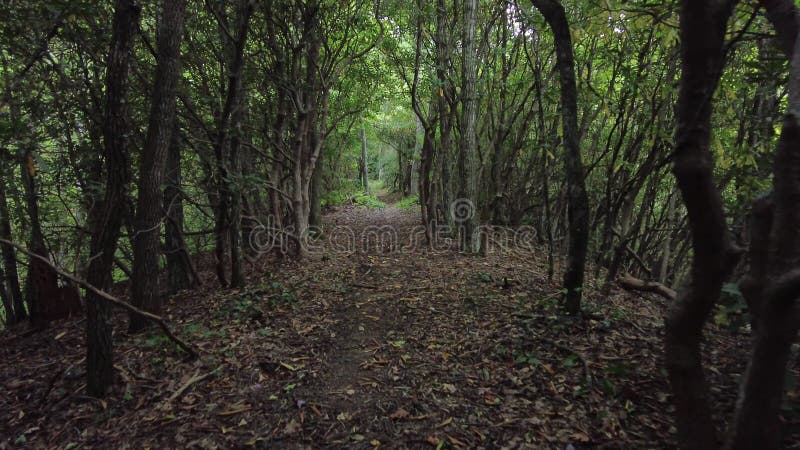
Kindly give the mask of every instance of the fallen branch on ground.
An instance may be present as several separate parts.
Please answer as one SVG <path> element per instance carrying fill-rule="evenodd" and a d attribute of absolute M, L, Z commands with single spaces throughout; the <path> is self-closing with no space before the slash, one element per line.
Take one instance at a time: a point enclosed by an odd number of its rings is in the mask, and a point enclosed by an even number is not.
<path fill-rule="evenodd" d="M 85 281 L 59 268 L 46 258 L 40 255 L 31 252 L 22 246 L 14 242 L 0 238 L 0 243 L 4 243 L 14 247 L 31 258 L 35 258 L 43 262 L 53 269 L 57 274 L 90 291 L 107 301 L 128 311 L 139 315 L 157 324 L 168 338 L 189 354 L 190 358 L 197 358 L 199 355 L 195 349 L 175 335 L 170 329 L 162 317 L 140 309 L 109 294 L 104 291 L 97 288 Z"/>
<path fill-rule="evenodd" d="M 677 299 L 677 292 L 661 283 L 653 281 L 646 281 L 635 278 L 629 274 L 625 274 L 618 282 L 623 289 L 629 290 L 649 292 L 655 293 L 673 301 Z"/>
<path fill-rule="evenodd" d="M 200 375 L 198 371 L 183 385 L 169 397 L 168 401 L 173 401 L 178 398 L 190 387 L 194 384 L 204 380 L 212 376 L 222 368 L 220 367 L 204 375 Z"/>

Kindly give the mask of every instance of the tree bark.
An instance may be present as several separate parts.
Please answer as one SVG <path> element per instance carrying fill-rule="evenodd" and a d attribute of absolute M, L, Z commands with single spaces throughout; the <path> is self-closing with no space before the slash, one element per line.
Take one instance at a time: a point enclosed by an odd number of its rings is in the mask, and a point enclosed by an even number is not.
<path fill-rule="evenodd" d="M 7 287 L 13 308 L 13 314 L 14 322 L 20 322 L 28 318 L 20 287 L 17 264 L 16 254 L 14 248 L 7 244 L 2 244 L 2 248 L 4 283 Z M 0 163 L 0 169 L 3 171 L 0 174 L 0 238 L 12 241 L 12 232 L 6 190 L 6 177 L 10 174 L 4 163 Z"/>
<path fill-rule="evenodd" d="M 713 156 L 710 149 L 712 98 L 720 78 L 724 64 L 723 46 L 727 24 L 735 2 L 681 0 L 680 27 L 682 50 L 682 71 L 676 115 L 675 147 L 673 163 L 673 172 L 687 209 L 694 253 L 691 268 L 691 279 L 668 315 L 665 325 L 665 361 L 676 407 L 676 422 L 679 446 L 688 449 L 708 449 L 717 447 L 717 437 L 709 401 L 709 390 L 703 373 L 700 348 L 703 327 L 720 294 L 722 283 L 735 264 L 736 254 L 729 240 L 721 198 L 713 179 Z"/>
<path fill-rule="evenodd" d="M 253 11 L 253 3 L 249 0 L 239 0 L 238 5 L 237 28 L 232 57 L 228 71 L 228 81 L 225 102 L 218 121 L 214 149 L 218 196 L 218 202 L 215 215 L 216 227 L 216 270 L 219 281 L 224 287 L 229 285 L 226 273 L 226 244 L 237 243 L 234 233 L 240 233 L 238 229 L 231 229 L 239 226 L 236 216 L 237 200 L 232 196 L 237 195 L 238 190 L 232 183 L 231 176 L 236 174 L 231 172 L 231 154 L 233 145 L 239 145 L 235 141 L 238 137 L 231 138 L 231 127 L 236 128 L 239 114 L 238 108 L 242 107 L 243 84 L 244 52 L 250 26 L 250 21 Z M 237 285 L 243 284 L 239 249 L 234 247 L 231 252 L 232 284 Z"/>
<path fill-rule="evenodd" d="M 460 251 L 476 255 L 481 251 L 480 222 L 480 200 L 478 194 L 478 186 L 480 175 L 480 164 L 477 146 L 477 74 L 478 70 L 476 53 L 477 49 L 476 38 L 477 16 L 478 4 L 477 0 L 464 0 L 463 4 L 462 67 L 462 104 L 461 133 L 462 143 L 459 153 L 458 163 L 460 187 L 461 205 L 454 205 L 452 211 L 459 226 L 460 241 Z"/>
<path fill-rule="evenodd" d="M 569 242 L 566 268 L 563 281 L 565 291 L 564 306 L 567 314 L 578 314 L 580 310 L 589 233 L 589 212 L 580 147 L 580 140 L 577 116 L 577 90 L 575 78 L 574 61 L 569 24 L 563 7 L 557 0 L 532 0 L 535 7 L 542 13 L 553 32 L 556 48 L 557 66 L 560 78 L 561 92 L 562 125 L 565 150 L 565 164 L 568 198 Z"/>
<path fill-rule="evenodd" d="M 755 253 L 758 266 L 754 275 L 757 280 L 754 299 L 757 303 L 758 323 L 753 351 L 741 388 L 730 446 L 737 450 L 756 448 L 771 450 L 781 448 L 781 424 L 779 416 L 784 389 L 786 367 L 800 324 L 796 305 L 800 297 L 800 230 L 797 225 L 800 221 L 800 41 L 798 35 L 798 12 L 792 1 L 763 1 L 768 18 L 774 23 L 779 39 L 790 62 L 787 108 L 776 152 L 773 171 L 774 189 L 772 199 L 756 206 L 756 212 L 762 215 L 759 227 L 771 226 L 770 230 L 757 229 L 753 232 L 768 233 L 757 237 Z M 787 41 L 794 39 L 794 50 L 787 50 Z M 764 247 L 768 248 L 768 253 L 764 254 Z"/>
<path fill-rule="evenodd" d="M 130 161 L 128 147 L 129 125 L 127 96 L 130 64 L 141 8 L 135 0 L 116 0 L 111 43 L 106 68 L 106 86 L 104 120 L 103 128 L 107 177 L 103 202 L 91 210 L 92 237 L 90 248 L 91 259 L 88 269 L 87 283 L 101 290 L 108 290 L 112 284 L 112 265 L 122 222 L 122 207 L 127 201 L 127 192 L 130 179 Z M 109 320 L 109 308 L 105 299 L 90 290 L 86 297 L 87 315 L 87 393 L 102 398 L 113 381 L 113 356 L 112 329 Z"/>
<path fill-rule="evenodd" d="M 322 182 L 322 153 L 317 161 L 317 167 L 312 176 L 310 191 L 310 200 L 309 223 L 310 226 L 316 228 L 315 232 L 319 230 L 322 226 L 321 196 Z"/>
<path fill-rule="evenodd" d="M 165 244 L 166 265 L 168 285 L 168 292 L 172 294 L 182 290 L 190 288 L 200 282 L 192 276 L 190 255 L 183 238 L 184 218 L 183 195 L 181 191 L 182 176 L 181 163 L 180 132 L 177 123 L 172 134 L 168 151 L 165 174 L 166 184 L 164 191 L 164 207 L 166 218 L 164 238 Z"/>
<path fill-rule="evenodd" d="M 361 138 L 361 159 L 360 163 L 362 184 L 365 194 L 370 195 L 368 174 L 367 157 L 367 149 L 366 128 L 366 124 L 364 119 L 362 117 Z"/>
<path fill-rule="evenodd" d="M 25 282 L 24 297 L 29 309 L 29 317 L 32 324 L 38 327 L 46 327 L 48 322 L 46 312 L 53 301 L 53 292 L 57 286 L 57 281 L 50 268 L 32 261 Z M 29 220 L 30 232 L 28 244 L 29 249 L 40 256 L 48 257 L 48 250 L 44 240 L 39 213 L 38 196 L 35 175 L 35 160 L 31 149 L 25 149 L 20 163 L 21 173 L 25 194 L 25 202 Z"/>
<path fill-rule="evenodd" d="M 163 212 L 161 187 L 163 183 L 166 160 L 175 130 L 176 110 L 176 95 L 180 66 L 180 50 L 186 6 L 186 0 L 164 0 L 162 4 L 162 15 L 158 33 L 156 70 L 152 95 L 148 130 L 140 161 L 137 205 L 133 243 L 134 254 L 131 304 L 159 316 L 161 311 L 160 284 L 159 280 L 161 248 L 161 227 Z M 135 314 L 130 316 L 129 332 L 136 333 L 150 322 L 144 318 Z"/>

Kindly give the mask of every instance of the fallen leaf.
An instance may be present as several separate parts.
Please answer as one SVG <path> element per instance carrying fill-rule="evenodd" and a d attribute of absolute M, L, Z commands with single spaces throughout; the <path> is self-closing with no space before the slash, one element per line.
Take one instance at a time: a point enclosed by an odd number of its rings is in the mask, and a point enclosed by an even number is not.
<path fill-rule="evenodd" d="M 404 409 L 399 407 L 396 411 L 389 415 L 389 418 L 392 419 L 396 420 L 403 419 L 409 417 L 410 413 Z"/>
<path fill-rule="evenodd" d="M 284 427 L 283 433 L 288 435 L 297 433 L 301 430 L 301 426 L 300 423 L 293 419 Z"/>

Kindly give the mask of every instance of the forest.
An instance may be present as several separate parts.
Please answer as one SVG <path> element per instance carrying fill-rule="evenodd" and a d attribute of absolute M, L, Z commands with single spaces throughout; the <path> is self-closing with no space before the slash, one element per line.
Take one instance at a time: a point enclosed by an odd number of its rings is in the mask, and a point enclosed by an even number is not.
<path fill-rule="evenodd" d="M 800 1 L 778 0 L 5 0 L 0 9 L 0 448 L 553 448 L 800 449 Z"/>

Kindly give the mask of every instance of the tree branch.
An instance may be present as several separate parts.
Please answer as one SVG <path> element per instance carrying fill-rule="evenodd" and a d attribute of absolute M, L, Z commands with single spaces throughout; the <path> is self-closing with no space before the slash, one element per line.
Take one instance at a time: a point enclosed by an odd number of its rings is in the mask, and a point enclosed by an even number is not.
<path fill-rule="evenodd" d="M 57 274 L 83 287 L 109 302 L 128 311 L 139 315 L 157 324 L 161 328 L 165 335 L 193 358 L 197 358 L 199 354 L 193 347 L 176 336 L 170 329 L 162 317 L 153 314 L 142 310 L 109 294 L 104 291 L 97 288 L 85 281 L 61 269 L 56 266 L 46 258 L 29 251 L 24 247 L 14 242 L 0 238 L 0 243 L 10 245 L 31 258 L 35 258 L 51 267 Z"/>

